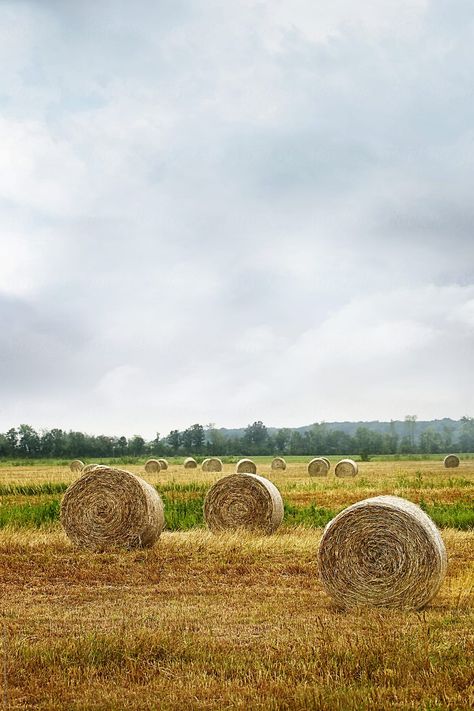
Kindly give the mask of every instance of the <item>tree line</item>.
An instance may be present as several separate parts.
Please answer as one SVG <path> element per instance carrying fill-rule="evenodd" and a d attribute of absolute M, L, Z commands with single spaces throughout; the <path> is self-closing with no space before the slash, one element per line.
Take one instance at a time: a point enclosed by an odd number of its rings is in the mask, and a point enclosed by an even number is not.
<path fill-rule="evenodd" d="M 130 437 L 120 436 L 94 435 L 55 428 L 39 432 L 26 423 L 0 434 L 0 458 L 96 458 L 119 457 L 209 455 L 224 456 L 253 455 L 306 455 L 359 454 L 363 459 L 375 454 L 432 454 L 450 452 L 474 452 L 474 417 L 462 417 L 456 436 L 452 427 L 446 426 L 440 431 L 428 428 L 419 435 L 415 434 L 416 416 L 406 416 L 404 433 L 400 435 L 393 421 L 387 432 L 377 432 L 366 426 L 359 426 L 353 435 L 341 430 L 328 428 L 324 423 L 312 425 L 303 432 L 296 429 L 286 428 L 269 431 L 262 421 L 257 421 L 247 426 L 241 436 L 231 435 L 212 425 L 204 426 L 197 423 L 182 431 L 174 430 L 162 438 L 158 432 L 153 440 L 147 441 L 140 435 Z"/>

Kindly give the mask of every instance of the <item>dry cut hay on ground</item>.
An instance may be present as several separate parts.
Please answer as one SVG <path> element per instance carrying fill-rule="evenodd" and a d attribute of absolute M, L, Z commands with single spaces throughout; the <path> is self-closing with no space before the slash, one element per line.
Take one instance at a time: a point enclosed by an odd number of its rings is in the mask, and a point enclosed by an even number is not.
<path fill-rule="evenodd" d="M 223 469 L 223 463 L 219 458 L 215 457 L 211 457 L 205 459 L 202 463 L 202 471 L 207 472 L 221 472 Z"/>
<path fill-rule="evenodd" d="M 183 465 L 185 469 L 192 469 L 197 468 L 197 461 L 192 457 L 188 457 L 184 460 Z"/>
<path fill-rule="evenodd" d="M 98 466 L 92 471 L 82 476 L 68 488 L 61 502 L 61 522 L 66 533 L 72 542 L 79 547 L 97 551 L 102 551 L 122 547 L 128 548 L 149 547 L 158 539 L 164 526 L 164 513 L 162 500 L 154 488 L 142 479 L 129 472 L 104 466 Z"/>
<path fill-rule="evenodd" d="M 448 454 L 444 459 L 444 466 L 447 468 L 454 468 L 458 467 L 460 463 L 460 459 L 457 455 L 453 454 Z"/>
<path fill-rule="evenodd" d="M 243 458 L 238 461 L 236 465 L 236 473 L 249 473 L 256 474 L 257 470 L 257 466 L 255 462 L 248 458 Z"/>
<path fill-rule="evenodd" d="M 80 460 L 76 459 L 72 461 L 71 462 L 69 466 L 71 472 L 76 473 L 82 471 L 85 465 L 83 464 L 85 463 Z"/>
<path fill-rule="evenodd" d="M 309 462 L 307 467 L 309 476 L 326 476 L 329 471 L 329 466 L 328 462 L 325 458 L 320 457 L 314 458 Z"/>
<path fill-rule="evenodd" d="M 244 473 L 230 475 L 222 478 L 212 486 L 206 497 L 204 505 L 204 516 L 209 529 L 214 532 L 244 529 L 267 534 L 273 533 L 280 525 L 283 519 L 284 512 L 283 501 L 280 493 L 273 483 L 266 479 L 255 474 Z"/>
<path fill-rule="evenodd" d="M 160 460 L 155 459 L 148 459 L 144 466 L 146 474 L 157 473 L 161 470 L 161 465 L 159 461 Z"/>
<path fill-rule="evenodd" d="M 169 466 L 169 465 L 167 460 L 163 458 L 159 458 L 158 461 L 160 465 L 161 470 L 167 470 Z"/>
<path fill-rule="evenodd" d="M 276 457 L 272 460 L 271 465 L 271 469 L 273 470 L 282 471 L 286 470 L 287 466 L 285 459 L 281 457 Z"/>
<path fill-rule="evenodd" d="M 428 516 L 416 505 L 404 499 L 393 496 L 379 496 L 364 500 L 350 506 L 337 515 L 326 527 L 320 542 L 318 554 L 320 577 L 324 588 L 338 606 L 346 608 L 350 607 L 365 606 L 419 609 L 425 606 L 437 593 L 446 573 L 447 563 L 446 549 L 438 529 Z"/>
<path fill-rule="evenodd" d="M 342 459 L 336 464 L 335 471 L 335 475 L 338 477 L 352 477 L 357 475 L 358 471 L 358 465 L 354 460 L 350 459 Z"/>

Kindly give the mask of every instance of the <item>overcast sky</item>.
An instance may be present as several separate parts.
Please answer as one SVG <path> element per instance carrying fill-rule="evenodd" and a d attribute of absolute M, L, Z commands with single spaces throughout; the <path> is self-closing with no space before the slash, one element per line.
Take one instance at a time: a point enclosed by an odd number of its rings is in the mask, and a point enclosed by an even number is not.
<path fill-rule="evenodd" d="M 296 426 L 316 421 L 400 418 L 409 413 L 424 419 L 474 414 L 474 173 L 473 14 L 470 0 L 149 0 L 40 0 L 0 2 L 0 430 L 25 422 L 40 428 L 56 426 L 110 434 L 163 434 L 196 422 L 239 427 L 259 418 L 271 426 Z"/>

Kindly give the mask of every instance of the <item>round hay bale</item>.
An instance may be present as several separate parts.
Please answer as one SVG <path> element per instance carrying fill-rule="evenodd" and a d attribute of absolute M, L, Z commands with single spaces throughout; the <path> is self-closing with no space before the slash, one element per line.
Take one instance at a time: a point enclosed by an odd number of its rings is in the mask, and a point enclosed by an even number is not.
<path fill-rule="evenodd" d="M 187 469 L 193 469 L 198 467 L 196 460 L 192 457 L 188 457 L 184 460 L 183 467 Z"/>
<path fill-rule="evenodd" d="M 276 457 L 272 460 L 271 465 L 271 469 L 273 470 L 282 471 L 286 470 L 287 466 L 285 459 L 281 457 Z"/>
<path fill-rule="evenodd" d="M 352 477 L 357 475 L 358 471 L 358 464 L 351 459 L 342 459 L 336 464 L 335 471 L 335 475 L 338 477 Z"/>
<path fill-rule="evenodd" d="M 447 468 L 454 468 L 458 467 L 460 463 L 460 459 L 457 455 L 453 454 L 448 454 L 444 459 L 444 466 Z"/>
<path fill-rule="evenodd" d="M 207 472 L 221 472 L 223 468 L 223 463 L 219 458 L 215 457 L 211 457 L 206 459 L 202 463 L 202 471 Z"/>
<path fill-rule="evenodd" d="M 161 471 L 162 470 L 167 470 L 169 466 L 168 462 L 167 460 L 163 458 L 159 458 L 158 461 L 160 464 Z"/>
<path fill-rule="evenodd" d="M 257 466 L 253 460 L 247 458 L 243 458 L 238 461 L 236 465 L 236 473 L 247 473 L 256 474 L 257 470 Z"/>
<path fill-rule="evenodd" d="M 82 470 L 81 474 L 83 475 L 91 472 L 98 468 L 107 465 L 96 464 L 98 463 L 93 463 L 85 466 Z"/>
<path fill-rule="evenodd" d="M 337 605 L 345 608 L 363 606 L 421 609 L 436 595 L 446 573 L 447 557 L 444 543 L 438 530 L 430 518 L 416 505 L 404 499 L 393 496 L 378 496 L 361 501 L 345 509 L 327 524 L 321 539 L 318 553 L 320 577 L 324 588 Z"/>
<path fill-rule="evenodd" d="M 308 472 L 309 476 L 325 476 L 328 474 L 329 468 L 328 462 L 323 457 L 318 457 L 311 460 L 308 465 Z"/>
<path fill-rule="evenodd" d="M 85 463 L 80 460 L 76 459 L 72 461 L 71 462 L 69 466 L 71 472 L 76 473 L 82 471 L 85 465 L 83 464 Z"/>
<path fill-rule="evenodd" d="M 152 486 L 137 476 L 129 472 L 105 466 L 96 466 L 95 470 L 83 475 L 67 489 L 61 503 L 61 523 L 70 540 L 78 547 L 96 551 L 102 551 L 123 547 L 128 549 L 152 546 L 160 535 L 164 525 L 164 510 L 161 498 Z"/>
<path fill-rule="evenodd" d="M 237 473 L 222 478 L 211 487 L 205 499 L 204 506 L 204 516 L 209 529 L 214 532 L 242 529 L 268 534 L 273 533 L 280 525 L 283 519 L 284 511 L 282 498 L 277 488 L 267 479 L 251 473 Z"/>
<path fill-rule="evenodd" d="M 331 464 L 330 460 L 326 457 L 320 457 L 325 461 L 327 462 L 328 468 L 329 470 L 331 466 Z"/>
<path fill-rule="evenodd" d="M 155 459 L 149 459 L 145 464 L 145 472 L 149 474 L 153 473 L 157 473 L 161 470 L 161 466 L 159 460 Z"/>

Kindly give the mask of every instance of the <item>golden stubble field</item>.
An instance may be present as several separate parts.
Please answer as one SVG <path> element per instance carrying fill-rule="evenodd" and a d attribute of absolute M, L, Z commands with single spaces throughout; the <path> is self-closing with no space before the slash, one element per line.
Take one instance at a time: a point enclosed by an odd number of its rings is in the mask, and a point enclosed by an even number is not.
<path fill-rule="evenodd" d="M 474 707 L 474 532 L 442 529 L 449 555 L 448 577 L 430 607 L 418 613 L 381 610 L 336 610 L 318 582 L 317 549 L 322 530 L 285 527 L 269 538 L 236 534 L 215 536 L 202 529 L 164 533 L 152 550 L 96 554 L 75 551 L 57 525 L 47 529 L 0 529 L 1 662 L 2 704 L 9 709 L 394 709 L 468 709 Z M 439 462 L 363 462 L 357 479 L 342 482 L 331 476 L 317 481 L 306 476 L 304 464 L 292 464 L 284 474 L 272 475 L 267 463 L 258 472 L 272 479 L 290 502 L 340 507 L 378 493 L 395 493 L 410 499 L 441 502 L 472 501 L 474 465 L 465 463 L 457 470 L 445 470 Z M 62 467 L 0 468 L 0 484 L 73 481 L 74 476 Z M 216 481 L 219 476 L 173 467 L 166 472 L 144 478 L 156 484 Z M 140 466 L 129 469 L 144 475 Z"/>

